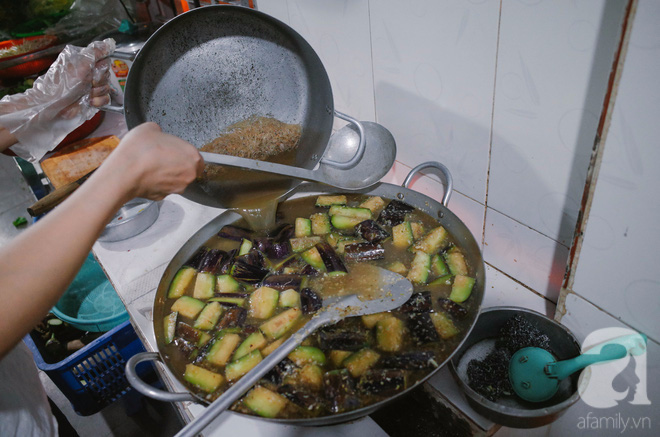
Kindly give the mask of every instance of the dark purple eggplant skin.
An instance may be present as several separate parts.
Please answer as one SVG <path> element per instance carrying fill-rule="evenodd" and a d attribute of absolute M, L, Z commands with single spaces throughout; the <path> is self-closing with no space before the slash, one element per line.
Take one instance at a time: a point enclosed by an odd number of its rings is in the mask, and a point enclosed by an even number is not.
<path fill-rule="evenodd" d="M 346 369 L 329 371 L 324 374 L 324 396 L 330 411 L 334 413 L 338 413 L 355 409 L 360 407 L 361 403 L 356 394 L 355 383 L 350 374 Z"/>
<path fill-rule="evenodd" d="M 407 389 L 407 372 L 401 369 L 370 369 L 362 375 L 358 381 L 357 386 L 358 391 L 367 394 L 386 396 L 390 396 Z"/>
<path fill-rule="evenodd" d="M 301 387 L 290 384 L 285 384 L 277 388 L 277 392 L 285 397 L 290 401 L 295 404 L 310 412 L 319 410 L 324 408 L 325 404 L 322 398 L 308 390 Z"/>
<path fill-rule="evenodd" d="M 336 272 L 334 271 L 348 272 L 348 271 L 344 263 L 331 246 L 326 242 L 316 244 L 315 246 L 319 252 L 321 257 L 328 272 Z"/>
<path fill-rule="evenodd" d="M 236 280 L 252 284 L 260 283 L 270 272 L 268 268 L 265 265 L 265 260 L 262 254 L 257 250 L 252 250 L 248 253 L 236 258 L 230 271 L 230 273 Z"/>
<path fill-rule="evenodd" d="M 270 259 L 277 260 L 285 258 L 291 254 L 292 252 L 290 244 L 288 240 L 279 242 L 272 238 L 255 238 L 253 242 L 254 244 L 254 248 L 263 253 Z"/>
<path fill-rule="evenodd" d="M 202 247 L 197 251 L 195 255 L 186 262 L 185 265 L 189 266 L 198 270 L 199 270 L 200 264 L 206 255 L 210 248 L 206 247 Z"/>
<path fill-rule="evenodd" d="M 318 341 L 321 348 L 327 350 L 332 349 L 350 351 L 357 351 L 369 345 L 369 336 L 367 332 L 360 330 L 336 329 L 322 329 L 318 331 Z"/>
<path fill-rule="evenodd" d="M 244 239 L 252 240 L 253 232 L 247 229 L 246 229 L 231 225 L 226 225 L 216 234 L 220 237 L 240 242 Z"/>
<path fill-rule="evenodd" d="M 295 229 L 293 225 L 289 224 L 285 224 L 275 230 L 274 235 L 274 241 L 278 243 L 287 241 L 291 238 L 293 238 L 295 234 Z"/>
<path fill-rule="evenodd" d="M 403 313 L 425 313 L 432 312 L 432 302 L 431 293 L 427 291 L 413 293 L 408 301 L 396 310 Z"/>
<path fill-rule="evenodd" d="M 423 344 L 436 341 L 439 341 L 439 337 L 429 313 L 411 313 L 407 315 L 407 326 L 411 333 L 413 340 L 418 344 Z"/>
<path fill-rule="evenodd" d="M 222 264 L 224 260 L 228 255 L 227 252 L 223 251 L 219 249 L 209 249 L 201 260 L 199 264 L 198 270 L 201 272 L 210 273 L 216 273 L 219 268 Z"/>
<path fill-rule="evenodd" d="M 195 344 L 189 341 L 182 338 L 175 338 L 173 342 L 175 345 L 181 352 L 183 356 L 188 357 L 195 351 Z"/>
<path fill-rule="evenodd" d="M 376 260 L 384 258 L 385 251 L 383 247 L 377 244 L 369 243 L 355 243 L 344 246 L 344 255 L 347 260 L 360 262 L 370 260 Z"/>
<path fill-rule="evenodd" d="M 320 271 L 316 269 L 312 266 L 308 264 L 302 268 L 301 273 L 302 275 L 307 276 L 315 277 L 320 275 L 321 273 Z"/>
<path fill-rule="evenodd" d="M 227 256 L 223 259 L 222 263 L 218 265 L 217 272 L 215 273 L 220 274 L 224 275 L 229 274 L 234 263 L 238 253 L 238 249 L 234 249 L 227 253 Z"/>
<path fill-rule="evenodd" d="M 416 351 L 382 357 L 378 364 L 381 367 L 411 370 L 432 369 L 437 367 L 438 365 L 435 359 L 435 353 L 432 351 Z"/>
<path fill-rule="evenodd" d="M 364 239 L 371 243 L 377 244 L 384 240 L 391 235 L 384 229 L 374 220 L 369 219 L 362 222 L 355 226 L 355 233 L 360 236 Z"/>
<path fill-rule="evenodd" d="M 239 307 L 235 307 L 233 308 L 229 308 L 219 322 L 216 328 L 219 330 L 232 327 L 243 327 L 245 323 L 247 316 L 247 309 Z"/>
<path fill-rule="evenodd" d="M 302 275 L 292 274 L 274 274 L 268 276 L 262 281 L 261 286 L 265 286 L 276 289 L 281 291 L 289 289 L 299 290 L 302 282 Z"/>
<path fill-rule="evenodd" d="M 414 211 L 415 208 L 400 201 L 396 200 L 392 200 L 381 212 L 377 220 L 380 225 L 388 226 L 392 227 L 402 223 L 405 219 L 406 214 L 410 212 Z"/>
<path fill-rule="evenodd" d="M 175 336 L 183 339 L 190 342 L 195 343 L 199 340 L 199 331 L 195 329 L 191 326 L 187 324 L 179 321 L 176 325 Z"/>
<path fill-rule="evenodd" d="M 308 288 L 303 288 L 300 292 L 301 307 L 303 314 L 310 314 L 314 313 L 322 308 L 323 302 L 322 298 L 318 294 L 312 290 Z"/>
<path fill-rule="evenodd" d="M 440 308 L 451 315 L 453 317 L 457 319 L 461 319 L 465 318 L 468 314 L 468 310 L 461 305 L 449 299 L 445 298 L 439 298 L 438 301 Z"/>
<path fill-rule="evenodd" d="M 296 368 L 296 365 L 289 358 L 285 358 L 272 368 L 263 378 L 264 379 L 274 384 L 279 385 L 281 384 L 285 376 L 292 374 Z"/>

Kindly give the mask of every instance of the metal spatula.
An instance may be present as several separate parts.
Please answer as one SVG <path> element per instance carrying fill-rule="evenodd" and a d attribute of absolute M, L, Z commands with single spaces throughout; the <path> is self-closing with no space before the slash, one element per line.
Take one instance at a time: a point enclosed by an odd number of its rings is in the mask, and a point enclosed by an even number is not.
<path fill-rule="evenodd" d="M 377 267 L 369 265 L 362 268 L 375 269 L 372 276 L 379 285 L 374 289 L 379 289 L 379 293 L 369 292 L 370 296 L 360 297 L 356 294 L 350 294 L 324 299 L 323 306 L 306 324 L 225 392 L 217 399 L 199 416 L 182 429 L 176 436 L 195 436 L 200 432 L 221 413 L 227 409 L 265 375 L 318 328 L 337 322 L 347 317 L 366 315 L 395 309 L 409 300 L 412 294 L 413 286 L 407 279 L 393 272 Z M 365 274 L 363 269 L 360 273 Z"/>

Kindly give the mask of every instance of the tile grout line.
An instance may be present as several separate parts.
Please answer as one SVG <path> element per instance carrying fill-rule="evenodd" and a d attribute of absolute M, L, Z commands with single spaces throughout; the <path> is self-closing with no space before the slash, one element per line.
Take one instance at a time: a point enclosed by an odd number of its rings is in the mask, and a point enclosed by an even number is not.
<path fill-rule="evenodd" d="M 502 0 L 500 0 L 500 5 L 498 19 L 498 25 L 494 69 L 493 92 L 491 111 L 491 122 L 489 136 L 489 140 L 488 159 L 486 181 L 484 204 L 483 229 L 482 230 L 482 247 L 485 247 L 486 243 L 487 214 L 488 210 L 488 202 L 489 188 L 492 154 L 494 125 L 495 99 L 497 83 L 497 78 L 498 62 L 500 38 L 502 10 Z"/>

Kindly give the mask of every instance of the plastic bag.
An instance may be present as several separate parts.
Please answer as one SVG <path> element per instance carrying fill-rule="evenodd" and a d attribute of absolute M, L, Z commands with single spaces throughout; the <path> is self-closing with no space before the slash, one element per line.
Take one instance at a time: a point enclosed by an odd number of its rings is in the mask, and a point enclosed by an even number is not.
<path fill-rule="evenodd" d="M 96 41 L 84 48 L 67 45 L 54 63 L 44 75 L 35 80 L 32 88 L 21 94 L 6 96 L 0 101 L 0 125 L 10 131 L 19 141 L 10 148 L 16 155 L 35 163 L 61 142 L 66 135 L 91 118 L 99 110 L 89 105 L 89 96 L 92 86 L 92 81 L 99 81 L 109 70 L 109 62 L 105 59 L 115 51 L 115 42 L 112 38 L 102 41 Z"/>

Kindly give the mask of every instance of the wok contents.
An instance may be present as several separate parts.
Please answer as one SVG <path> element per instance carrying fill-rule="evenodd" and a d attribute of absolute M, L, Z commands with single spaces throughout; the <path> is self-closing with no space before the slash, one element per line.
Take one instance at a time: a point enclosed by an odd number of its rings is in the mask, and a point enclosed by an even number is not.
<path fill-rule="evenodd" d="M 503 396 L 513 396 L 514 392 L 509 380 L 509 363 L 511 358 L 518 350 L 528 347 L 540 347 L 552 353 L 550 348 L 549 337 L 520 315 L 514 315 L 501 329 L 495 343 L 495 348 L 481 360 L 474 359 L 469 362 L 467 369 L 468 385 L 474 390 L 491 401 L 495 402 Z"/>
<path fill-rule="evenodd" d="M 430 216 L 400 201 L 353 194 L 304 197 L 279 204 L 276 227 L 267 232 L 246 229 L 244 220 L 223 227 L 178 271 L 169 287 L 163 321 L 164 352 L 172 368 L 193 392 L 209 401 L 214 400 L 293 334 L 322 308 L 324 298 L 361 289 L 368 299 L 370 277 L 359 270 L 368 264 L 386 268 L 407 277 L 414 285 L 414 292 L 409 301 L 394 311 L 344 319 L 337 324 L 320 329 L 305 340 L 232 407 L 234 411 L 270 418 L 305 418 L 331 415 L 364 407 L 406 390 L 431 372 L 448 357 L 465 335 L 478 310 L 478 302 L 470 297 L 475 281 L 475 274 L 462 249 L 442 225 Z M 361 278 L 356 281 L 347 281 L 348 276 Z"/>

